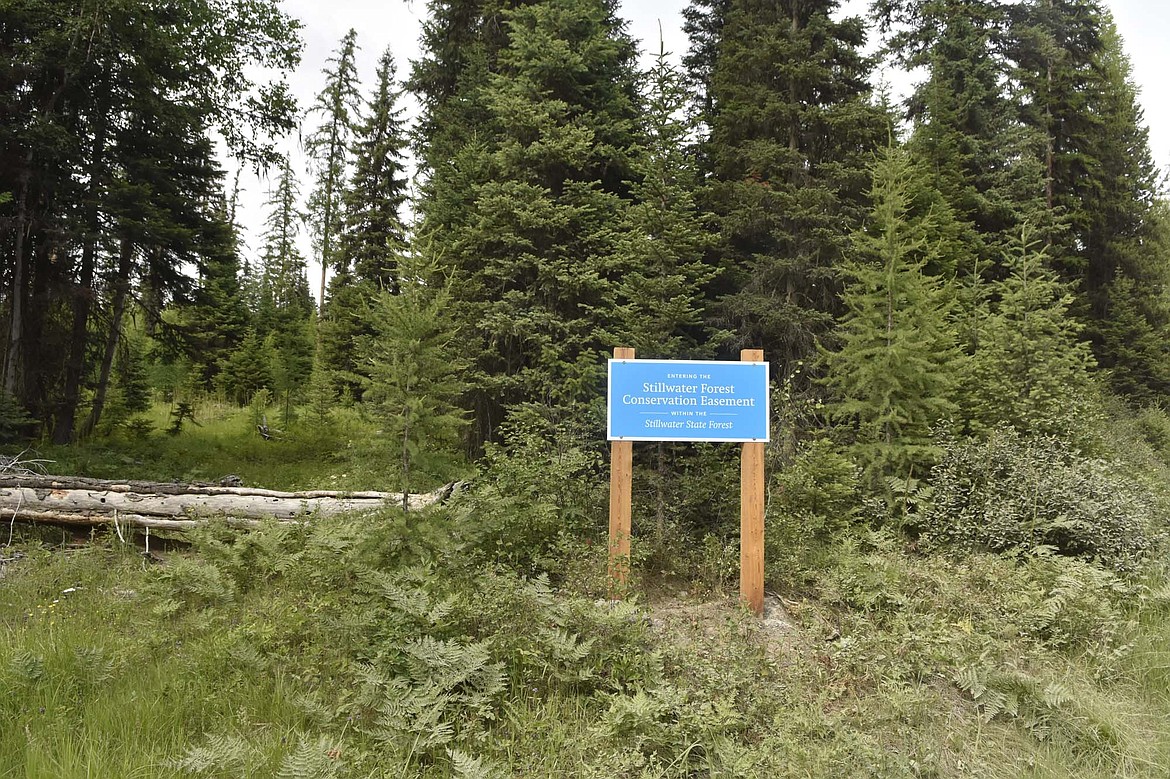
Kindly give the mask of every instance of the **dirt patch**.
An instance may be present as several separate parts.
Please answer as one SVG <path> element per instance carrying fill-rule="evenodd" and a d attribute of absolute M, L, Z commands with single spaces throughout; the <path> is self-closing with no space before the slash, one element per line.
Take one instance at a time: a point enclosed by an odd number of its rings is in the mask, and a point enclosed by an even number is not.
<path fill-rule="evenodd" d="M 812 634 L 794 617 L 786 603 L 776 596 L 765 597 L 764 614 L 759 618 L 746 611 L 736 597 L 706 597 L 692 596 L 686 591 L 680 591 L 672 596 L 662 593 L 646 604 L 651 628 L 661 636 L 692 643 L 704 644 L 719 641 L 732 635 L 750 642 L 758 642 L 775 660 L 808 655 L 816 631 Z"/>

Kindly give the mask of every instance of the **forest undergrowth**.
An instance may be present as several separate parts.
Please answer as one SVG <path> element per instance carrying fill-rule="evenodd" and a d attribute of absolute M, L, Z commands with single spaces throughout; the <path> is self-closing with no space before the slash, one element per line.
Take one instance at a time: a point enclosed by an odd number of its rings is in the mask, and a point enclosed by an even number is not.
<path fill-rule="evenodd" d="M 1161 494 L 1137 483 L 1160 468 L 1150 414 L 1115 433 L 1145 465 L 1112 482 L 1108 458 L 1081 461 L 1055 444 L 1002 433 L 984 445 L 948 443 L 933 480 L 903 485 L 878 506 L 828 445 L 808 443 L 770 485 L 768 606 L 762 621 L 741 610 L 733 594 L 736 548 L 727 520 L 687 530 L 684 502 L 661 523 L 655 505 L 680 485 L 654 485 L 654 470 L 640 475 L 633 575 L 625 601 L 610 601 L 605 576 L 604 481 L 589 446 L 562 445 L 550 450 L 523 435 L 488 453 L 471 493 L 446 506 L 405 516 L 397 510 L 240 532 L 216 525 L 184 537 L 190 545 L 153 554 L 104 534 L 81 540 L 44 528 L 13 526 L 13 540 L 0 551 L 0 776 L 239 777 L 495 776 L 711 777 L 1162 777 L 1170 766 L 1170 580 L 1161 561 Z M 308 433 L 266 443 L 251 431 L 247 414 L 208 407 L 179 436 L 145 435 L 136 448 L 124 441 L 73 449 L 52 470 L 141 478 L 216 477 L 208 469 L 269 472 L 272 487 L 323 486 L 335 475 L 353 488 L 378 486 L 351 461 L 323 462 Z M 697 454 L 688 491 L 695 501 L 734 473 L 734 463 L 714 449 Z M 1046 508 L 1023 515 L 1024 500 Z"/>

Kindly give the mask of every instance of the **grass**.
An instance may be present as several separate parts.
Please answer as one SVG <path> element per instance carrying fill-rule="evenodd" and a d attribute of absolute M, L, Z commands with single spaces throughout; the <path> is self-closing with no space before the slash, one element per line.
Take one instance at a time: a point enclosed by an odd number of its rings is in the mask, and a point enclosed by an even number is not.
<path fill-rule="evenodd" d="M 149 566 L 137 552 L 105 538 L 72 552 L 27 543 L 23 560 L 5 569 L 0 598 L 0 777 L 342 776 L 827 777 L 1163 777 L 1170 763 L 1170 637 L 1160 576 L 1143 586 L 1136 606 L 1119 606 L 1111 639 L 1088 623 L 1055 647 L 1041 632 L 1028 593 L 1044 588 L 1052 561 L 1014 562 L 991 556 L 919 558 L 883 542 L 847 550 L 821 574 L 817 592 L 774 605 L 768 621 L 750 619 L 727 597 L 662 598 L 619 610 L 541 587 L 466 555 L 467 564 L 437 562 L 446 542 L 418 539 L 389 553 L 388 538 L 413 538 L 411 527 L 390 514 L 370 525 L 343 519 L 298 533 L 276 526 L 237 536 L 219 530 L 197 540 L 198 553 Z M 982 691 L 961 684 L 964 669 L 981 676 Z M 880 569 L 880 577 L 859 578 L 861 569 Z M 427 521 L 458 523 L 454 513 Z M 1083 623 L 1069 613 L 1066 629 Z"/>
<path fill-rule="evenodd" d="M 67 446 L 39 445 L 23 457 L 46 459 L 49 472 L 106 478 L 193 482 L 218 480 L 230 474 L 238 475 L 247 486 L 289 490 L 316 489 L 399 491 L 399 458 L 373 424 L 353 408 L 336 408 L 329 426 L 315 426 L 305 417 L 270 441 L 261 437 L 252 421 L 254 410 L 203 398 L 193 403 L 196 423 L 186 422 L 175 436 L 167 433 L 173 419 L 171 406 L 159 403 L 139 418 L 141 427 L 120 426 L 111 434 Z M 412 491 L 425 491 L 467 473 L 467 468 L 450 459 L 430 473 L 418 472 Z M 273 406 L 266 411 L 271 427 L 277 428 L 280 410 Z M 20 450 L 9 446 L 0 453 L 15 454 Z"/>
<path fill-rule="evenodd" d="M 722 584 L 723 546 L 686 554 L 711 557 L 694 581 L 657 579 L 648 565 L 635 572 L 631 605 L 605 601 L 603 524 L 576 518 L 575 536 L 564 535 L 538 488 L 521 497 L 507 479 L 491 479 L 494 490 L 424 515 L 341 518 L 237 532 L 213 525 L 188 537 L 193 546 L 156 564 L 113 537 L 99 535 L 80 546 L 49 531 L 19 527 L 15 546 L 0 548 L 0 657 L 0 777 L 664 777 L 1034 777 L 1166 777 L 1170 769 L 1170 577 L 1158 568 L 1141 581 L 1120 578 L 1084 562 L 1049 556 L 922 555 L 890 531 L 855 531 L 809 556 L 804 568 L 772 574 L 768 619 L 748 617 Z M 344 411 L 328 434 L 295 428 L 283 441 L 265 442 L 250 431 L 247 412 L 208 404 L 179 435 L 103 441 L 40 453 L 56 460 L 53 471 L 128 478 L 211 480 L 232 471 L 258 486 L 372 488 L 394 478 L 374 457 L 376 435 L 359 416 Z M 541 533 L 555 539 L 539 555 L 516 544 L 543 544 Z"/>

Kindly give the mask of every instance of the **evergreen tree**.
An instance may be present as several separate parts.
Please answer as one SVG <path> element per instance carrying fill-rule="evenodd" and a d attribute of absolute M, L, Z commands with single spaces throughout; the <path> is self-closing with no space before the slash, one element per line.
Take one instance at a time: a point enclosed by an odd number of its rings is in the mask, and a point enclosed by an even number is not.
<path fill-rule="evenodd" d="M 343 196 L 345 211 L 345 231 L 342 237 L 342 255 L 339 265 L 352 269 L 357 280 L 366 281 L 394 292 L 398 283 L 397 261 L 405 248 L 405 229 L 400 212 L 406 201 L 409 182 L 405 167 L 406 133 L 401 109 L 397 105 L 399 93 L 392 50 L 387 49 L 379 60 L 374 91 L 367 104 L 365 121 L 355 129 L 353 146 L 354 170 Z"/>
<path fill-rule="evenodd" d="M 239 346 L 220 363 L 220 369 L 215 378 L 215 384 L 230 398 L 242 406 L 247 404 L 257 392 L 273 387 L 273 372 L 271 368 L 276 358 L 269 350 L 263 339 L 255 330 L 248 330 Z"/>
<path fill-rule="evenodd" d="M 1167 322 L 1167 314 L 1164 309 L 1151 313 L 1143 309 L 1142 303 L 1149 300 L 1149 293 L 1139 289 L 1138 284 L 1121 270 L 1105 291 L 1107 301 L 1106 316 L 1095 323 L 1094 330 L 1099 343 L 1097 351 L 1102 357 L 1100 365 L 1104 369 L 1110 386 L 1117 392 L 1138 404 L 1157 403 L 1170 394 L 1170 333 L 1165 325 L 1156 328 L 1151 321 Z"/>
<path fill-rule="evenodd" d="M 708 131 L 714 123 L 715 111 L 715 93 L 712 86 L 726 14 L 732 0 L 693 0 L 683 11 L 683 30 L 690 42 L 689 50 L 684 54 L 683 61 L 693 102 L 692 115 L 698 126 Z"/>
<path fill-rule="evenodd" d="M 336 405 L 338 396 L 328 372 L 321 364 L 321 359 L 316 359 L 310 377 L 307 395 L 309 420 L 312 427 L 319 431 L 326 432 L 330 430 L 333 422 L 333 410 Z"/>
<path fill-rule="evenodd" d="M 145 348 L 140 335 L 132 334 L 122 340 L 119 358 L 116 368 L 116 378 L 125 410 L 130 414 L 148 411 L 151 403 L 151 389 L 147 369 Z"/>
<path fill-rule="evenodd" d="M 242 277 L 238 250 L 239 242 L 237 230 L 225 213 L 223 219 L 211 226 L 205 233 L 207 244 L 203 260 L 198 267 L 199 278 L 191 303 L 182 310 L 182 332 L 192 356 L 193 381 L 201 388 L 208 389 L 213 385 L 221 362 L 239 346 L 250 323 L 247 305 L 241 287 Z"/>
<path fill-rule="evenodd" d="M 853 248 L 859 259 L 846 265 L 847 282 L 843 296 L 845 311 L 840 322 L 840 349 L 823 352 L 827 384 L 833 392 L 831 418 L 854 426 L 853 456 L 872 479 L 892 475 L 905 479 L 922 474 L 937 452 L 931 438 L 931 427 L 954 413 L 955 372 L 960 357 L 951 317 L 955 294 L 943 278 L 926 274 L 926 267 L 945 267 L 954 261 L 944 256 L 958 247 L 948 240 L 950 212 L 929 203 L 927 176 L 904 149 L 890 148 L 879 158 L 873 169 L 872 212 L 869 226 L 853 235 Z"/>
<path fill-rule="evenodd" d="M 981 325 L 979 343 L 963 375 L 963 411 L 971 428 L 983 432 L 999 424 L 1009 424 L 1022 432 L 1054 435 L 1067 438 L 1083 428 L 1083 421 L 1090 413 L 1092 356 L 1088 346 L 1078 339 L 1079 325 L 1068 315 L 1073 298 L 1066 287 L 1047 266 L 1046 250 L 1025 224 L 1004 263 L 1009 275 L 991 285 L 989 315 Z"/>
<path fill-rule="evenodd" d="M 377 82 L 366 111 L 366 120 L 356 129 L 353 148 L 354 172 L 344 192 L 345 231 L 341 238 L 341 250 L 336 272 L 328 287 L 320 330 L 322 365 L 333 381 L 354 396 L 360 398 L 363 384 L 362 368 L 356 353 L 356 344 L 373 331 L 369 317 L 369 300 L 378 288 L 396 293 L 399 285 L 398 263 L 406 248 L 406 230 L 400 213 L 406 199 L 408 183 L 404 162 L 406 142 L 401 110 L 397 107 L 398 91 L 392 54 L 388 48 L 379 60 Z"/>
<path fill-rule="evenodd" d="M 297 245 L 300 226 L 304 218 L 298 207 L 300 193 L 295 174 L 286 158 L 282 163 L 275 188 L 270 191 L 261 256 L 260 297 L 258 304 L 258 330 L 264 335 L 280 326 L 282 321 L 304 319 L 312 314 L 313 304 L 308 285 L 306 263 Z"/>
<path fill-rule="evenodd" d="M 435 198 L 445 190 L 446 177 L 456 173 L 452 164 L 458 151 L 476 139 L 478 130 L 489 118 L 488 108 L 475 97 L 486 87 L 489 74 L 494 68 L 498 53 L 508 42 L 508 27 L 503 16 L 507 9 L 521 3 L 516 0 L 428 0 L 428 13 L 423 25 L 420 57 L 414 61 L 408 86 L 418 97 L 422 108 L 416 139 L 416 152 L 424 178 L 424 192 Z"/>
<path fill-rule="evenodd" d="M 647 77 L 643 116 L 646 139 L 632 150 L 632 168 L 637 178 L 629 183 L 633 203 L 625 209 L 622 235 L 615 249 L 628 263 L 617 284 L 615 306 L 622 323 L 617 341 L 635 348 L 642 357 L 681 358 L 711 354 L 712 336 L 704 326 L 703 308 L 705 288 L 715 273 L 702 261 L 709 242 L 699 218 L 694 197 L 699 177 L 697 168 L 684 149 L 694 136 L 694 122 L 681 119 L 689 97 L 681 74 L 670 62 L 661 48 Z"/>
<path fill-rule="evenodd" d="M 724 269 L 712 291 L 721 299 L 716 310 L 720 322 L 734 328 L 737 346 L 762 346 L 785 374 L 811 352 L 815 338 L 831 328 L 840 290 L 836 273 L 845 255 L 849 231 L 860 223 L 863 212 L 867 154 L 888 136 L 890 119 L 869 100 L 870 61 L 859 53 L 865 38 L 863 22 L 857 18 L 834 20 L 835 0 L 733 0 L 725 6 L 711 3 L 706 30 L 718 35 L 710 78 L 710 134 L 703 151 L 711 173 L 701 204 L 714 216 L 720 239 L 715 255 Z M 705 39 L 693 44 L 712 51 L 712 42 Z"/>
<path fill-rule="evenodd" d="M 915 129 L 909 142 L 916 156 L 928 164 L 938 188 L 962 224 L 966 258 L 979 258 L 987 269 L 1023 221 L 1056 229 L 1043 205 L 1043 174 L 1037 156 L 1042 141 L 1021 125 L 1009 89 L 1010 64 L 1001 53 L 1007 33 L 1007 15 L 1001 3 L 984 0 L 949 0 L 939 3 L 903 4 L 903 17 L 913 19 L 914 26 L 894 36 L 893 42 L 902 66 L 927 68 L 928 76 L 908 102 Z M 962 264 L 957 270 L 969 273 L 974 262 Z M 891 2 L 882 9 L 888 21 Z"/>
<path fill-rule="evenodd" d="M 291 69 L 299 58 L 297 24 L 274 5 L 261 3 L 228 4 L 198 0 L 174 4 L 111 2 L 79 13 L 77 3 L 42 0 L 5 6 L 0 37 L 7 64 L 0 75 L 0 114 L 26 120 L 0 123 L 0 190 L 15 195 L 0 225 L 0 276 L 4 280 L 7 321 L 2 382 L 45 419 L 54 416 L 53 437 L 63 444 L 73 438 L 77 411 L 91 377 L 97 377 L 89 428 L 98 423 L 131 293 L 141 287 L 146 306 L 186 297 L 184 267 L 200 262 L 200 232 L 212 216 L 220 176 L 210 135 L 214 129 L 234 156 L 262 165 L 274 158 L 270 136 L 290 130 L 296 109 L 279 74 Z M 252 71 L 278 74 L 258 85 Z"/>
<path fill-rule="evenodd" d="M 316 169 L 314 187 L 310 195 L 309 206 L 311 230 L 321 267 L 320 298 L 324 306 L 328 269 L 339 264 L 337 244 L 342 231 L 343 219 L 342 197 L 345 187 L 349 149 L 355 125 L 360 117 L 360 93 L 355 61 L 357 31 L 350 29 L 340 43 L 338 51 L 328 59 L 323 74 L 327 82 L 310 109 L 310 115 L 319 115 L 321 122 L 305 139 L 305 150 L 314 161 Z"/>
<path fill-rule="evenodd" d="M 247 330 L 239 346 L 222 361 L 216 379 L 216 386 L 239 405 L 247 404 L 257 392 L 271 389 L 274 384 L 272 366 L 276 359 L 262 337 L 254 330 Z"/>
<path fill-rule="evenodd" d="M 444 466 L 458 450 L 466 420 L 457 403 L 465 388 L 461 378 L 463 370 L 458 354 L 456 329 L 448 317 L 450 298 L 447 288 L 404 279 L 398 296 L 383 290 L 376 295 L 374 306 L 374 335 L 365 341 L 365 358 L 369 375 L 365 401 L 381 422 L 391 450 L 397 457 L 404 511 L 408 508 L 407 494 L 426 478 L 445 477 Z"/>
<path fill-rule="evenodd" d="M 1018 21 L 1018 78 L 1026 94 L 1026 120 L 1046 138 L 1045 163 L 1048 174 L 1047 204 L 1069 227 L 1051 246 L 1051 263 L 1077 296 L 1072 311 L 1085 325 L 1085 335 L 1092 341 L 1098 360 L 1115 377 L 1145 377 L 1156 384 L 1139 388 L 1126 380 L 1116 389 L 1148 395 L 1166 390 L 1157 377 L 1162 356 L 1159 349 L 1136 348 L 1136 344 L 1152 345 L 1160 340 L 1169 321 L 1161 301 L 1170 273 L 1164 257 L 1148 250 L 1156 225 L 1157 174 L 1148 147 L 1148 136 L 1130 77 L 1129 65 L 1109 12 L 1096 0 L 1032 0 L 1022 5 Z M 1130 348 L 1115 352 L 1119 342 L 1109 323 L 1112 311 L 1128 312 Z M 1124 277 L 1135 281 L 1115 283 Z"/>
<path fill-rule="evenodd" d="M 296 245 L 301 215 L 297 209 L 298 191 L 295 176 L 286 160 L 270 200 L 262 256 L 263 272 L 260 303 L 257 318 L 257 337 L 262 340 L 271 356 L 268 372 L 272 379 L 271 389 L 283 398 L 286 417 L 292 399 L 307 382 L 312 368 L 314 339 L 312 329 L 314 307 L 308 284 L 304 259 Z"/>
<path fill-rule="evenodd" d="M 421 232 L 451 278 L 452 306 L 475 369 L 471 397 L 483 435 L 490 435 L 506 407 L 526 402 L 566 405 L 595 399 L 602 352 L 613 340 L 616 316 L 606 303 L 613 299 L 616 272 L 615 242 L 632 176 L 627 151 L 636 140 L 634 48 L 607 1 L 546 0 L 498 12 L 507 41 L 497 52 L 492 72 L 480 81 L 477 60 L 468 65 L 474 92 L 463 97 L 486 116 L 475 126 L 453 127 L 437 135 L 423 156 L 435 167 L 420 208 L 424 217 Z M 424 104 L 442 112 L 445 95 L 423 95 Z M 450 151 L 447 163 L 437 160 L 439 149 Z"/>

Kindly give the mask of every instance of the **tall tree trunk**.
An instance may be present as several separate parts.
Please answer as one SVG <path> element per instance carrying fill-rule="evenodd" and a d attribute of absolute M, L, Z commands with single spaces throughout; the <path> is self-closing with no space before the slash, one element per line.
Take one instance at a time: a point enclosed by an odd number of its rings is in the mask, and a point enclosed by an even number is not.
<path fill-rule="evenodd" d="M 105 117 L 99 110 L 96 115 L 92 151 L 88 167 L 88 190 L 85 197 L 84 238 L 78 282 L 74 292 L 74 307 L 63 396 L 60 402 L 53 434 L 53 442 L 60 445 L 73 443 L 77 408 L 80 402 L 81 384 L 85 366 L 85 357 L 90 311 L 95 294 L 94 285 L 97 245 L 101 229 L 99 209 L 104 169 L 107 128 Z M 107 102 L 99 98 L 95 103 L 100 107 Z"/>
<path fill-rule="evenodd" d="M 24 302 L 27 296 L 27 264 L 25 260 L 25 250 L 26 238 L 29 231 L 28 204 L 28 193 L 30 186 L 32 167 L 35 158 L 34 151 L 31 147 L 26 154 L 20 178 L 20 191 L 18 197 L 15 227 L 13 278 L 12 289 L 12 314 L 8 331 L 5 363 L 3 367 L 3 391 L 27 401 L 24 382 L 25 338 Z M 57 103 L 70 81 L 70 73 L 64 69 L 60 83 L 39 112 L 41 117 L 47 116 L 54 111 Z"/>
<path fill-rule="evenodd" d="M 81 383 L 85 365 L 85 355 L 90 311 L 94 294 L 93 284 L 97 242 L 96 225 L 92 224 L 93 232 L 87 235 L 82 249 L 80 274 L 73 296 L 73 316 L 69 347 L 69 354 L 66 365 L 64 389 L 53 431 L 53 443 L 60 445 L 73 443 L 77 407 L 80 402 Z M 92 206 L 94 217 L 96 223 L 96 206 Z"/>
<path fill-rule="evenodd" d="M 122 321 L 130 288 L 134 243 L 125 236 L 121 242 L 117 275 L 114 287 L 115 293 L 110 327 L 100 371 L 99 381 L 90 413 L 82 428 L 81 437 L 88 437 L 96 428 L 102 415 L 107 396 L 112 366 L 120 339 Z"/>
<path fill-rule="evenodd" d="M 25 238 L 28 228 L 27 222 L 28 214 L 27 204 L 32 160 L 31 150 L 25 160 L 25 168 L 21 175 L 15 226 L 13 276 L 10 296 L 12 311 L 6 347 L 6 357 L 3 372 L 3 390 L 6 394 L 23 399 L 21 382 L 23 357 L 24 316 L 23 308 L 26 294 Z"/>

